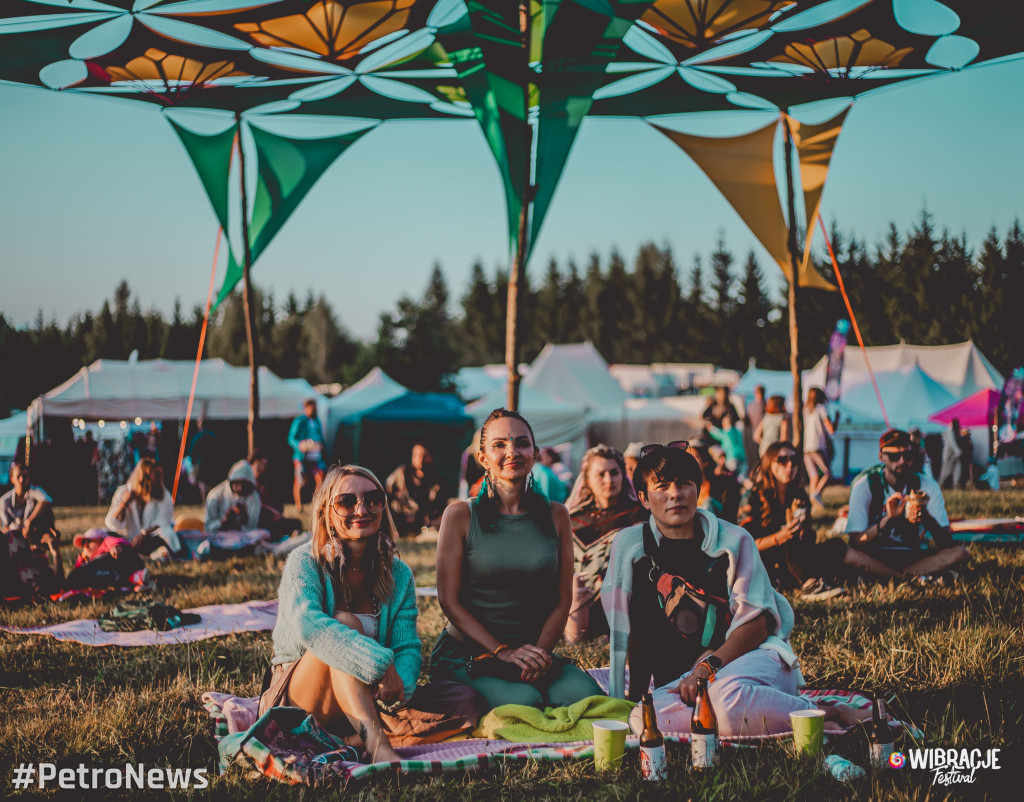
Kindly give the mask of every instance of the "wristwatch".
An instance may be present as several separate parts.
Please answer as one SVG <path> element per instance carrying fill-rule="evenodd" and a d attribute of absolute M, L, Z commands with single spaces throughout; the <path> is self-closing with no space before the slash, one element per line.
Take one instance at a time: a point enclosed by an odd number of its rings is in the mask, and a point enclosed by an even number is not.
<path fill-rule="evenodd" d="M 711 675 L 715 675 L 722 667 L 722 660 L 713 654 L 701 660 L 698 666 L 703 665 L 707 666 Z"/>

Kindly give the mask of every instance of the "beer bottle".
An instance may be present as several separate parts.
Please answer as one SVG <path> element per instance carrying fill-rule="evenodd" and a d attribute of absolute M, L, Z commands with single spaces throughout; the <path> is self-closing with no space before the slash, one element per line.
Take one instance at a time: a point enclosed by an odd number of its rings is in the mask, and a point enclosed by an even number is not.
<path fill-rule="evenodd" d="M 889 767 L 889 757 L 894 751 L 894 746 L 891 729 L 887 718 L 885 700 L 876 693 L 873 699 L 872 710 L 872 723 L 870 735 L 870 752 L 872 765 L 878 769 L 884 769 Z"/>
<path fill-rule="evenodd" d="M 646 692 L 642 697 L 643 711 L 643 728 L 640 738 L 641 773 L 644 780 L 653 781 L 663 780 L 667 775 L 667 764 L 666 753 L 663 736 L 658 727 L 657 718 L 650 692 Z"/>
<path fill-rule="evenodd" d="M 697 679 L 697 694 L 691 721 L 691 762 L 694 769 L 701 769 L 712 767 L 719 762 L 719 743 L 717 718 L 708 693 L 708 679 L 701 677 Z"/>

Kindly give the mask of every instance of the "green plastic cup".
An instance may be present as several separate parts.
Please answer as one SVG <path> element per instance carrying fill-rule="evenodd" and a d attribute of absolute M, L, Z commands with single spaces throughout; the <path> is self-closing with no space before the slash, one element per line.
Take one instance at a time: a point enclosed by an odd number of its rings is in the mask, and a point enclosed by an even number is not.
<path fill-rule="evenodd" d="M 790 712 L 790 716 L 795 748 L 798 753 L 816 756 L 822 753 L 823 743 L 825 712 L 816 708 Z"/>
<path fill-rule="evenodd" d="M 594 738 L 594 755 L 595 767 L 600 770 L 611 768 L 619 768 L 624 755 L 626 738 L 629 728 L 628 724 L 614 720 L 597 720 L 592 723 Z"/>

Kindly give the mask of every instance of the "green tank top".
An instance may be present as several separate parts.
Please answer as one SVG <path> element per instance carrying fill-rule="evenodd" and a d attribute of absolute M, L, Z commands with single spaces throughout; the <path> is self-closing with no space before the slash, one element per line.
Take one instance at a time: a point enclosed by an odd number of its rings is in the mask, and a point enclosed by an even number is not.
<path fill-rule="evenodd" d="M 557 539 L 542 532 L 529 515 L 499 515 L 494 531 L 485 531 L 480 527 L 476 499 L 469 501 L 471 512 L 471 522 L 466 538 L 460 599 L 463 606 L 497 638 L 508 644 L 536 643 L 547 618 L 556 604 L 558 595 L 559 552 Z"/>

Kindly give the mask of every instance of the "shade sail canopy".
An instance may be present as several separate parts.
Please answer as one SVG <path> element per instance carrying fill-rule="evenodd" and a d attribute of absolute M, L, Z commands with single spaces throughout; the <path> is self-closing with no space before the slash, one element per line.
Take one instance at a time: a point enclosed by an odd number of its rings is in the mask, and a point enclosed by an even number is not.
<path fill-rule="evenodd" d="M 101 359 L 81 369 L 70 379 L 34 401 L 29 410 L 29 420 L 33 423 L 43 416 L 76 417 L 91 419 L 126 420 L 138 417 L 146 419 L 181 419 L 186 415 L 194 366 L 192 361 L 162 360 L 125 361 Z M 249 368 L 230 366 L 221 359 L 207 359 L 200 364 L 192 416 L 212 420 L 246 420 L 249 409 Z M 303 380 L 283 380 L 264 366 L 259 371 L 261 402 L 260 415 L 265 418 L 287 418 L 300 414 L 304 400 L 318 396 L 315 389 Z"/>
<path fill-rule="evenodd" d="M 953 419 L 957 419 L 962 427 L 987 427 L 993 425 L 1001 396 L 998 390 L 988 388 L 980 390 L 929 416 L 930 421 L 944 425 L 950 423 Z"/>

